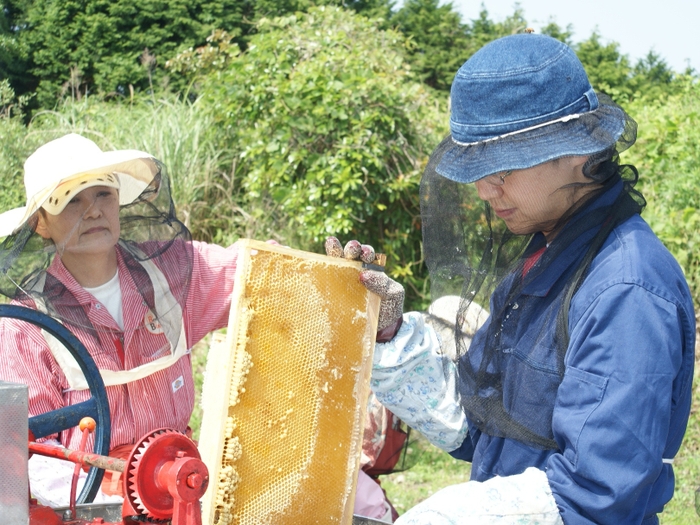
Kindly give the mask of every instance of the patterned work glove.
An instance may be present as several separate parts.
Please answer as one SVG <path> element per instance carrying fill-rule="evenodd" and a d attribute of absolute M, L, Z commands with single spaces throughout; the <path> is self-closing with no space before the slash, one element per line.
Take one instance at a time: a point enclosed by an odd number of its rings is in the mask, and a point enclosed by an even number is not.
<path fill-rule="evenodd" d="M 397 282 L 388 277 L 384 272 L 371 270 L 362 270 L 359 276 L 360 281 L 369 291 L 378 295 L 381 299 L 378 322 L 378 328 L 376 341 L 382 343 L 390 341 L 397 333 L 402 323 L 403 306 L 405 294 L 404 288 Z M 375 261 L 375 252 L 372 246 L 362 244 L 355 240 L 351 240 L 343 248 L 339 240 L 334 237 L 328 237 L 325 242 L 325 251 L 328 256 L 357 260 L 370 264 Z"/>

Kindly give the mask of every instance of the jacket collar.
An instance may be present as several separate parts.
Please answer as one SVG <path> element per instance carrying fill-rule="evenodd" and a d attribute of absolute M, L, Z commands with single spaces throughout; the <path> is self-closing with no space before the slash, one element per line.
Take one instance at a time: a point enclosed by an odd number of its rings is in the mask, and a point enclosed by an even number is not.
<path fill-rule="evenodd" d="M 562 277 L 568 277 L 575 269 L 578 262 L 582 259 L 592 240 L 600 229 L 599 224 L 580 233 L 557 255 L 555 259 L 548 263 L 548 267 L 523 287 L 522 294 L 545 297 L 554 286 Z M 603 193 L 582 210 L 576 213 L 567 223 L 549 248 L 555 248 L 554 244 L 571 235 L 582 215 L 589 213 L 597 209 L 608 207 L 613 204 L 621 193 L 623 184 L 619 179 L 612 187 Z M 526 253 L 533 251 L 545 243 L 543 234 L 537 232 L 531 241 Z M 532 271 L 537 271 L 544 258 L 541 258 L 533 267 Z"/>

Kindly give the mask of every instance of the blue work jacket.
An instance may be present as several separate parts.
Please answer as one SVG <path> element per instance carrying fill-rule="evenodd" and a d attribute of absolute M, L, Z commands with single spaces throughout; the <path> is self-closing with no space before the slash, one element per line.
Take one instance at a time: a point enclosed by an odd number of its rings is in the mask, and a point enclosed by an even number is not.
<path fill-rule="evenodd" d="M 507 282 L 496 290 L 491 299 L 491 312 L 505 311 L 501 339 L 501 371 L 504 405 L 511 410 L 538 402 L 544 416 L 533 425 L 551 421 L 551 431 L 557 450 L 542 450 L 516 440 L 488 435 L 472 425 L 462 446 L 451 453 L 454 457 L 472 462 L 472 479 L 482 481 L 498 476 L 517 475 L 532 465 L 545 471 L 565 525 L 658 523 L 657 516 L 674 493 L 674 475 L 671 463 L 681 444 L 690 411 L 694 358 L 695 322 L 692 298 L 679 265 L 639 215 L 635 214 L 613 230 L 592 262 L 589 271 L 571 301 L 568 322 L 570 341 L 565 355 L 563 380 L 558 372 L 554 325 L 551 321 L 551 304 L 561 302 L 565 283 L 572 274 L 591 237 L 587 233 L 574 242 L 508 305 L 504 305 L 508 288 Z M 488 332 L 488 320 L 462 359 L 478 359 L 479 338 Z M 533 389 L 518 389 L 524 379 L 541 384 L 538 398 L 524 399 Z M 620 184 L 601 197 L 601 205 L 619 194 Z M 550 429 L 537 429 L 546 434 Z"/>

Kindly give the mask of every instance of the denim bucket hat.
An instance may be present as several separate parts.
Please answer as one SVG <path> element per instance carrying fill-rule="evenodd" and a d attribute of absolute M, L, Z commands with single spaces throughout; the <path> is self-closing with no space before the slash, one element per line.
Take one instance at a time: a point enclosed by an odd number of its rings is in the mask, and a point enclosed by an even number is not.
<path fill-rule="evenodd" d="M 611 149 L 622 135 L 631 119 L 607 97 L 595 94 L 580 60 L 567 45 L 551 37 L 526 33 L 503 37 L 488 44 L 475 53 L 457 72 L 451 90 L 450 140 L 445 140 L 441 146 L 441 156 L 435 168 L 440 175 L 457 182 L 472 183 L 492 174 L 509 170 L 526 169 L 561 157 L 577 155 L 593 155 Z"/>

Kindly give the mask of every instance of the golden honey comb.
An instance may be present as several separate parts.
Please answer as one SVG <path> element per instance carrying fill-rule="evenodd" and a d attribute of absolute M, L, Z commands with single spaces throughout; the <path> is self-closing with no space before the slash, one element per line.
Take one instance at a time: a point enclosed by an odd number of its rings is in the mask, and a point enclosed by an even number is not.
<path fill-rule="evenodd" d="M 358 473 L 363 426 L 380 298 L 368 292 L 357 280 L 361 263 L 309 253 L 251 240 L 238 241 L 239 255 L 227 337 L 215 339 L 209 353 L 202 398 L 203 418 L 198 446 L 210 473 L 210 485 L 202 503 L 203 523 L 215 525 L 351 524 L 355 485 Z"/>

